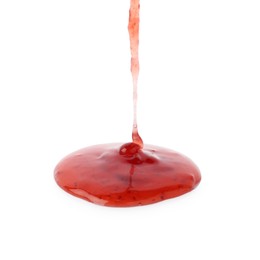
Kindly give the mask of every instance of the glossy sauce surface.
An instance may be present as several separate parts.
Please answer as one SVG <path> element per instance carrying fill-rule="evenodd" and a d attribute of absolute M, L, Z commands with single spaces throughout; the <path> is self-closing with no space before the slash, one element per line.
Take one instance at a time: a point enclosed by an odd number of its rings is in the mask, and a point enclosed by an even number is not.
<path fill-rule="evenodd" d="M 178 196 L 190 191 L 196 187 L 201 179 L 199 170 L 193 162 L 185 156 L 168 149 L 145 144 L 142 150 L 135 143 L 121 144 L 114 143 L 92 146 L 82 149 L 67 156 L 58 164 L 55 170 L 55 179 L 59 186 L 71 194 L 94 203 L 106 206 L 111 206 L 124 207 L 150 204 Z"/>

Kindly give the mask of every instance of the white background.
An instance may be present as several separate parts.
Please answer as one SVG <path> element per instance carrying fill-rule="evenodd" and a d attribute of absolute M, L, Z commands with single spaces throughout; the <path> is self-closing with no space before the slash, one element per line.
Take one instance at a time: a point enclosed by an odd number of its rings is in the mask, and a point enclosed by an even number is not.
<path fill-rule="evenodd" d="M 6 260 L 13 259 L 119 259 L 176 259 L 180 260 L 201 259 L 260 259 L 259 243 L 260 239 L 260 183 L 260 75 L 260 4 L 258 0 L 222 0 L 216 1 L 196 0 L 141 0 L 140 54 L 141 70 L 139 85 L 138 116 L 140 134 L 146 143 L 172 148 L 189 156 L 200 167 L 203 179 L 198 188 L 185 196 L 148 206 L 124 209 L 101 207 L 70 196 L 58 188 L 53 178 L 53 169 L 60 159 L 72 151 L 92 144 L 131 141 L 132 108 L 129 43 L 127 31 L 129 0 L 44 0 L 0 0 L 0 197 L 1 202 L 0 225 L 0 259 Z"/>

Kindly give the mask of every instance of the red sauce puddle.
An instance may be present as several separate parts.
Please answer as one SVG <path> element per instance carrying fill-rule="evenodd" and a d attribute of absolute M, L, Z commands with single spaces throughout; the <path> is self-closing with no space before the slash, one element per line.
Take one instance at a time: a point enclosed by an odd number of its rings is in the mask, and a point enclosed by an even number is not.
<path fill-rule="evenodd" d="M 133 80 L 134 116 L 132 134 L 132 142 L 124 144 L 117 143 L 92 146 L 82 149 L 71 154 L 64 158 L 55 168 L 55 180 L 60 187 L 69 193 L 73 195 L 99 205 L 119 207 L 125 207 L 150 204 L 179 196 L 192 190 L 198 185 L 201 179 L 200 171 L 194 163 L 187 157 L 171 150 L 150 145 L 144 145 L 142 139 L 138 133 L 136 112 L 137 96 L 137 86 L 139 70 L 138 48 L 139 40 L 139 0 L 131 0 L 128 30 L 129 30 L 131 53 L 131 69 Z"/>

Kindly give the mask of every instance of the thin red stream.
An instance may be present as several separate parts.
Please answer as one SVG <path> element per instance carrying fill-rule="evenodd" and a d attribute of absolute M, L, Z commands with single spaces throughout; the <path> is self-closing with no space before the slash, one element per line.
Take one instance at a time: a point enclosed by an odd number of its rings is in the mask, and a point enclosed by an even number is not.
<path fill-rule="evenodd" d="M 127 207 L 141 205 L 145 205 L 161 201 L 181 195 L 190 191 L 198 185 L 201 179 L 200 171 L 194 163 L 187 157 L 171 150 L 150 145 L 144 145 L 142 140 L 138 133 L 136 112 L 137 94 L 137 85 L 139 70 L 138 50 L 139 38 L 139 0 L 131 0 L 131 4 L 129 18 L 129 29 L 131 52 L 131 70 L 133 78 L 133 86 L 134 116 L 132 134 L 133 142 L 124 144 L 120 143 L 98 145 L 85 148 L 75 152 L 64 158 L 55 168 L 55 180 L 60 187 L 69 193 L 73 195 L 94 203 L 106 206 Z"/>
<path fill-rule="evenodd" d="M 133 121 L 132 138 L 133 142 L 137 144 L 142 147 L 143 147 L 143 142 L 138 132 L 137 119 L 137 88 L 139 72 L 139 54 L 138 56 L 139 46 L 139 15 L 140 5 L 139 0 L 131 0 L 131 3 L 129 13 L 129 21 L 128 28 L 130 41 L 131 59 L 131 70 L 133 82 L 133 99 L 134 117 Z"/>

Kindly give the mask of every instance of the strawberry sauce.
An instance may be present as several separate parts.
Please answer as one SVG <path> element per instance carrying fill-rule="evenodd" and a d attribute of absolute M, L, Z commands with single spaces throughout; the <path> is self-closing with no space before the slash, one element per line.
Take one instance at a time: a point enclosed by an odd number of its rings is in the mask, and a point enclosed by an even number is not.
<path fill-rule="evenodd" d="M 119 207 L 126 207 L 151 204 L 179 196 L 192 190 L 198 185 L 201 179 L 200 171 L 194 163 L 187 157 L 170 149 L 144 144 L 138 132 L 137 121 L 137 86 L 139 71 L 138 47 L 139 43 L 139 11 L 140 7 L 139 0 L 131 0 L 129 15 L 129 23 L 128 27 L 130 39 L 131 59 L 131 69 L 133 81 L 133 98 L 134 116 L 132 132 L 132 142 L 123 144 L 119 143 L 105 144 L 92 146 L 82 149 L 71 154 L 64 158 L 55 168 L 55 179 L 58 185 L 67 192 L 73 195 L 99 205 Z"/>

